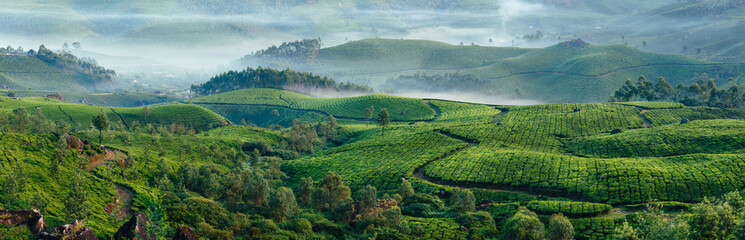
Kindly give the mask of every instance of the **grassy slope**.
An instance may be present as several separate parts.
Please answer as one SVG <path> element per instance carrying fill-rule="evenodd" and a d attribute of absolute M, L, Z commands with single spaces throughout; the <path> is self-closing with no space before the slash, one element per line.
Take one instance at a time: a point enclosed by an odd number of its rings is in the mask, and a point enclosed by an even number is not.
<path fill-rule="evenodd" d="M 71 91 L 84 92 L 88 90 L 78 82 L 83 81 L 84 76 L 75 73 L 71 73 L 50 65 L 34 57 L 28 56 L 0 56 L 0 88 L 6 85 L 10 88 L 21 89 L 31 88 L 39 90 L 62 91 Z"/>
<path fill-rule="evenodd" d="M 74 126 L 86 127 L 91 125 L 91 120 L 98 112 L 102 110 L 106 112 L 110 121 L 130 126 L 135 120 L 142 124 L 152 123 L 159 124 L 170 124 L 172 123 L 188 125 L 199 130 L 205 130 L 217 126 L 222 122 L 227 122 L 224 118 L 204 108 L 194 105 L 179 104 L 154 107 L 150 108 L 151 113 L 148 117 L 143 116 L 143 112 L 142 108 L 103 107 L 79 104 L 68 103 L 43 97 L 15 99 L 4 97 L 0 97 L 0 112 L 9 113 L 18 108 L 25 108 L 29 113 L 33 113 L 37 107 L 41 108 L 42 113 L 50 120 L 61 120 L 69 122 Z"/>
<path fill-rule="evenodd" d="M 623 45 L 572 47 L 564 46 L 560 44 L 542 49 L 528 49 L 468 46 L 458 46 L 429 41 L 412 40 L 366 39 L 324 49 L 319 54 L 319 65 L 317 71 L 326 72 L 339 80 L 349 80 L 357 78 L 368 78 L 380 82 L 390 77 L 418 72 L 451 72 L 472 73 L 494 82 L 496 86 L 509 90 L 519 87 L 525 91 L 528 97 L 549 102 L 582 102 L 603 101 L 628 78 L 636 79 L 639 75 L 645 75 L 652 80 L 663 75 L 673 86 L 680 82 L 688 82 L 696 75 L 705 72 L 714 77 L 726 72 L 731 72 L 739 76 L 745 69 L 741 64 L 714 64 L 678 55 L 648 53 Z"/>
<path fill-rule="evenodd" d="M 355 97 L 337 98 L 316 98 L 296 93 L 273 89 L 244 89 L 195 99 L 194 103 L 201 104 L 209 108 L 211 104 L 204 104 L 208 103 L 239 104 L 248 105 L 267 105 L 292 109 L 316 111 L 337 117 L 360 119 L 365 119 L 364 110 L 371 106 L 375 106 L 375 112 L 375 118 L 382 109 L 387 109 L 392 120 L 397 121 L 407 121 L 430 120 L 435 117 L 435 111 L 426 104 L 423 100 L 419 99 L 400 97 L 385 95 L 371 95 Z"/>

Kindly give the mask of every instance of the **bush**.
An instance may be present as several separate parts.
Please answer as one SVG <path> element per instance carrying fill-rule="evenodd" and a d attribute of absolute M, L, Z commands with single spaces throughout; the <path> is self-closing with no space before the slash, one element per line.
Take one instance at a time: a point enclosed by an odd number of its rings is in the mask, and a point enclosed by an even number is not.
<path fill-rule="evenodd" d="M 296 218 L 292 223 L 292 230 L 298 233 L 312 233 L 313 231 L 313 227 L 311 223 L 308 219 L 302 218 Z"/>
<path fill-rule="evenodd" d="M 504 239 L 523 240 L 540 240 L 544 239 L 545 232 L 545 228 L 543 224 L 539 219 L 536 214 L 526 209 L 522 209 L 510 218 L 507 221 L 503 228 Z"/>
<path fill-rule="evenodd" d="M 431 204 L 421 203 L 416 203 L 408 205 L 402 208 L 402 212 L 406 215 L 417 217 L 427 217 L 431 215 L 433 209 Z"/>

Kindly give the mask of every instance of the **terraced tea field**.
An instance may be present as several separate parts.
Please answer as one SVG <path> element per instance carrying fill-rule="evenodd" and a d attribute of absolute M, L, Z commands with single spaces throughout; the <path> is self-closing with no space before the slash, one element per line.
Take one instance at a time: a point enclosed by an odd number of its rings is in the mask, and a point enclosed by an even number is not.
<path fill-rule="evenodd" d="M 426 103 L 438 113 L 434 120 L 412 125 L 394 126 L 385 137 L 381 137 L 379 129 L 361 129 L 361 134 L 351 143 L 286 162 L 281 167 L 292 176 L 322 177 L 328 171 L 338 172 L 354 191 L 369 183 L 384 192 L 395 193 L 401 178 L 408 178 L 418 190 L 433 193 L 454 187 L 473 188 L 478 199 L 488 199 L 504 203 L 515 202 L 541 214 L 563 213 L 571 218 L 580 239 L 596 239 L 611 233 L 622 221 L 623 214 L 616 213 L 613 208 L 655 200 L 694 203 L 706 198 L 745 188 L 745 121 L 740 120 L 745 112 L 732 109 L 687 108 L 679 104 L 637 102 L 633 103 L 555 104 L 528 106 L 492 106 L 427 99 Z M 653 123 L 645 128 L 644 116 Z M 680 124 L 681 118 L 688 118 L 691 122 Z"/>

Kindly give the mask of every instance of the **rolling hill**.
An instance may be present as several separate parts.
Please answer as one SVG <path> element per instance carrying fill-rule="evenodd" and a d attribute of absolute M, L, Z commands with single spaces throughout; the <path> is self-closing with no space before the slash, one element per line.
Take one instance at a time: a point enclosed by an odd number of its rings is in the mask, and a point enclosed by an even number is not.
<path fill-rule="evenodd" d="M 82 129 L 88 129 L 91 125 L 91 119 L 100 111 L 104 111 L 112 122 L 123 125 L 128 128 L 136 121 L 143 126 L 148 123 L 165 125 L 172 124 L 181 124 L 201 131 L 210 129 L 228 123 L 226 119 L 204 108 L 194 105 L 180 104 L 150 107 L 150 114 L 144 115 L 143 108 L 103 107 L 89 105 L 69 103 L 54 99 L 43 97 L 17 98 L 0 97 L 0 113 L 9 114 L 14 110 L 18 108 L 23 108 L 29 113 L 33 113 L 38 107 L 46 118 L 55 121 L 59 120 L 67 122 L 74 127 Z"/>
<path fill-rule="evenodd" d="M 450 72 L 469 73 L 492 82 L 495 88 L 513 92 L 517 89 L 524 91 L 525 98 L 548 102 L 591 102 L 606 101 L 612 92 L 623 84 L 627 78 L 635 79 L 644 74 L 649 79 L 664 77 L 672 84 L 684 83 L 689 84 L 695 80 L 706 76 L 714 78 L 720 86 L 726 86 L 728 78 L 734 78 L 738 84 L 744 83 L 745 64 L 708 62 L 672 54 L 659 54 L 647 52 L 623 45 L 612 45 L 606 46 L 589 44 L 581 40 L 571 40 L 547 48 L 529 49 L 474 46 L 459 46 L 429 41 L 381 39 L 366 39 L 323 49 L 318 54 L 316 64 L 297 67 L 333 77 L 336 81 L 363 82 L 371 82 L 372 86 L 380 85 L 388 79 L 407 74 L 420 73 L 443 73 Z"/>
<path fill-rule="evenodd" d="M 31 88 L 39 90 L 60 91 L 73 91 L 85 92 L 89 89 L 83 85 L 87 78 L 82 74 L 66 71 L 63 69 L 49 64 L 33 56 L 0 56 L 0 87 L 8 88 L 21 89 Z"/>

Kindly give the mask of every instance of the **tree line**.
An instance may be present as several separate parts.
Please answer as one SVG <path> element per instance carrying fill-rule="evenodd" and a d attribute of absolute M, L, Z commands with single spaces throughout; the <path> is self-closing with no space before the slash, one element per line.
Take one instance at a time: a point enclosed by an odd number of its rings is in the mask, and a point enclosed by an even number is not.
<path fill-rule="evenodd" d="M 628 78 L 623 86 L 614 92 L 610 99 L 611 102 L 644 101 L 668 101 L 682 103 L 688 106 L 703 106 L 727 108 L 742 108 L 745 103 L 745 85 L 741 86 L 734 84 L 730 87 L 725 89 L 719 89 L 713 79 L 701 80 L 687 86 L 681 83 L 674 87 L 661 76 L 655 84 L 644 77 L 640 75 L 635 84 Z M 734 82 L 734 79 L 730 78 L 728 82 Z"/>
<path fill-rule="evenodd" d="M 259 67 L 255 69 L 250 67 L 241 71 L 229 71 L 218 75 L 212 78 L 207 82 L 197 85 L 191 85 L 192 92 L 203 96 L 247 88 L 264 88 L 287 89 L 299 89 L 297 88 L 312 90 L 314 89 L 342 91 L 348 91 L 368 93 L 373 91 L 370 87 L 348 83 L 338 83 L 327 77 L 323 77 L 306 72 L 300 72 L 289 69 L 281 70 Z"/>

